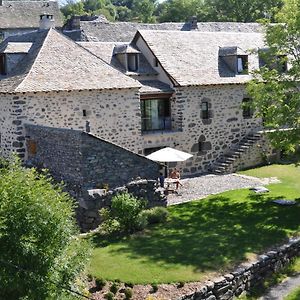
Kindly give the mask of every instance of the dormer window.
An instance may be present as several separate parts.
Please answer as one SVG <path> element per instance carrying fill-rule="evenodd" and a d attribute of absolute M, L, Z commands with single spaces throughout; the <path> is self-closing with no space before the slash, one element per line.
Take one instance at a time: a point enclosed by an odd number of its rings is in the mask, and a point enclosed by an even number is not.
<path fill-rule="evenodd" d="M 270 53 L 268 53 L 270 50 L 266 48 L 262 49 L 260 49 L 259 56 L 259 68 L 266 67 L 270 70 L 276 70 L 280 73 L 284 73 L 284 72 L 288 71 L 288 59 L 287 55 L 273 55 Z"/>
<path fill-rule="evenodd" d="M 127 61 L 128 71 L 135 72 L 138 70 L 139 61 L 138 56 L 138 54 L 134 53 L 128 53 L 127 56 Z"/>
<path fill-rule="evenodd" d="M 237 74 L 248 74 L 248 56 L 246 55 L 238 55 L 237 58 Z"/>
<path fill-rule="evenodd" d="M 4 54 L 0 54 L 0 75 L 5 75 L 7 74 L 6 61 L 6 55 Z"/>

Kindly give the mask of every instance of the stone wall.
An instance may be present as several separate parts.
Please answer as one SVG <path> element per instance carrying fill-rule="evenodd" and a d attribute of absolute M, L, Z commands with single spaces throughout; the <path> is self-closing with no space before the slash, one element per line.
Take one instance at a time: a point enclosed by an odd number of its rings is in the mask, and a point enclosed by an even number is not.
<path fill-rule="evenodd" d="M 193 154 L 193 157 L 185 162 L 176 164 L 184 175 L 193 175 L 206 172 L 211 164 L 215 162 L 217 158 L 239 142 L 243 137 L 251 132 L 255 132 L 261 129 L 261 123 L 260 119 L 250 118 L 243 118 L 241 105 L 246 93 L 244 85 L 225 85 L 227 86 L 189 87 L 181 87 L 176 89 L 176 97 L 172 106 L 172 123 L 175 130 L 167 132 L 143 133 L 144 148 L 171 146 Z M 211 118 L 207 119 L 203 119 L 201 115 L 201 103 L 204 101 L 209 103 L 209 110 Z"/>
<path fill-rule="evenodd" d="M 58 181 L 63 180 L 69 187 L 78 186 L 82 191 L 107 185 L 110 187 L 116 187 L 121 186 L 131 181 L 136 178 L 156 179 L 159 173 L 160 165 L 139 155 L 118 146 L 112 143 L 96 137 L 88 133 L 81 131 L 40 126 L 25 124 L 26 132 L 26 142 L 29 148 L 28 155 L 27 164 L 49 169 L 54 178 Z"/>
<path fill-rule="evenodd" d="M 196 175 L 208 171 L 209 167 L 223 154 L 235 145 L 247 134 L 261 129 L 260 120 L 255 118 L 243 119 L 241 105 L 246 94 L 244 85 L 228 85 L 224 86 L 190 87 L 176 88 L 176 94 L 171 101 L 172 131 L 141 132 L 141 115 L 139 94 L 138 89 L 131 89 L 96 91 L 80 91 L 18 94 L 13 95 L 7 94 L 0 94 L 0 100 L 2 104 L 0 111 L 0 128 L 2 153 L 7 157 L 13 150 L 26 157 L 23 124 L 26 123 L 61 128 L 84 130 L 89 129 L 91 133 L 121 146 L 139 154 L 143 154 L 145 149 L 170 146 L 191 153 L 193 157 L 185 162 L 177 164 L 181 171 L 182 175 Z M 201 103 L 204 101 L 209 103 L 210 118 L 206 120 L 201 117 Z"/>
<path fill-rule="evenodd" d="M 79 206 L 76 211 L 77 215 L 77 219 L 80 227 L 83 232 L 95 229 L 101 222 L 99 214 L 99 210 L 102 208 L 110 208 L 112 198 L 117 194 L 126 192 L 133 195 L 139 199 L 143 199 L 147 200 L 148 207 L 161 206 L 167 206 L 167 201 L 166 197 L 160 190 L 156 188 L 156 180 L 141 180 L 133 181 L 121 187 L 112 190 L 106 191 L 102 189 L 91 190 L 87 192 L 87 191 L 82 195 L 84 199 L 84 206 Z"/>
<path fill-rule="evenodd" d="M 177 300 L 228 300 L 240 295 L 242 292 L 251 290 L 251 288 L 260 284 L 271 274 L 278 271 L 289 264 L 293 258 L 299 256 L 300 252 L 300 238 L 294 240 L 290 240 L 290 242 L 263 255 L 262 255 L 254 262 L 242 265 L 234 271 L 212 281 L 209 281 L 202 285 L 194 292 L 188 295 L 185 295 Z"/>
<path fill-rule="evenodd" d="M 98 136 L 137 153 L 142 153 L 142 145 L 140 120 L 141 116 L 138 89 L 117 89 L 113 90 L 89 91 L 54 92 L 9 94 L 0 94 L 1 107 L 0 112 L 0 123 L 1 145 L 2 155 L 7 156 L 14 152 L 21 153 L 21 156 L 26 156 L 24 141 L 24 124 L 33 124 L 61 128 L 85 130 L 87 121 L 89 122 L 89 128 L 92 133 Z"/>

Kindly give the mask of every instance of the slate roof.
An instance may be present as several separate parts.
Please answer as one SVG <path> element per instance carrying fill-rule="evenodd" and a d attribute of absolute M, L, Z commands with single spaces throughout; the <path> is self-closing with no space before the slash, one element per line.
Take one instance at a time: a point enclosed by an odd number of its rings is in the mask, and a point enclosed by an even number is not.
<path fill-rule="evenodd" d="M 107 22 L 94 20 L 96 21 L 80 21 L 81 33 L 81 40 L 84 41 L 113 42 L 130 42 L 138 30 L 152 30 L 183 31 L 191 31 L 191 25 L 189 22 L 185 23 L 166 23 L 150 24 L 127 22 Z M 198 21 L 198 27 L 197 31 L 208 32 L 216 32 L 220 31 L 225 32 L 262 32 L 262 26 L 256 23 L 246 23 L 224 22 L 207 22 L 199 23 Z M 66 34 L 74 34 L 74 32 L 66 32 Z M 78 34 L 76 38 L 78 39 Z"/>
<path fill-rule="evenodd" d="M 110 42 L 106 43 L 102 42 L 76 42 L 80 45 L 90 51 L 98 57 L 127 75 L 133 75 L 137 76 L 142 75 L 156 75 L 158 74 L 151 66 L 142 53 L 135 48 L 134 48 L 127 43 L 122 43 Z M 120 63 L 116 56 L 114 56 L 116 48 L 122 48 L 127 53 L 139 53 L 139 68 L 137 72 L 130 72 L 126 71 L 125 67 Z M 121 51 L 120 53 L 125 53 Z"/>
<path fill-rule="evenodd" d="M 2 5 L 0 5 L 0 29 L 35 28 L 39 28 L 39 16 L 42 14 L 51 14 L 54 16 L 55 22 L 56 27 L 63 27 L 62 18 L 57 1 L 6 1 L 4 0 Z"/>
<path fill-rule="evenodd" d="M 168 85 L 158 80 L 144 80 L 139 82 L 143 85 L 142 86 L 140 89 L 140 93 L 143 94 L 149 94 L 154 93 L 152 94 L 167 93 L 172 93 L 175 91 Z"/>
<path fill-rule="evenodd" d="M 27 92 L 73 90 L 87 90 L 92 89 L 94 90 L 141 87 L 138 82 L 126 76 L 103 61 L 87 50 L 53 29 L 50 29 L 27 34 L 9 37 L 4 43 L 22 41 L 26 43 L 32 42 L 33 44 L 29 52 L 16 67 L 12 74 L 7 78 L 0 79 L 0 92 Z"/>
<path fill-rule="evenodd" d="M 191 32 L 175 31 L 152 31 L 147 30 L 137 33 L 135 40 L 141 35 L 162 66 L 174 83 L 176 85 L 186 86 L 191 85 L 208 85 L 215 84 L 244 83 L 250 79 L 251 75 L 236 75 L 226 64 L 219 55 L 219 51 L 224 47 L 239 49 L 239 52 L 249 53 L 249 68 L 253 69 L 258 67 L 258 59 L 254 54 L 250 54 L 250 50 L 257 48 L 262 48 L 264 45 L 263 34 L 257 33 L 214 32 L 199 32 L 195 31 Z"/>

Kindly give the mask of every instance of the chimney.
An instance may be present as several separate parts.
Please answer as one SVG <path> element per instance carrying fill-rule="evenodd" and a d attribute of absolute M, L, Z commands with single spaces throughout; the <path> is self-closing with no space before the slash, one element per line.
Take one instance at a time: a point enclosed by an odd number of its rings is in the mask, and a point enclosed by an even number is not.
<path fill-rule="evenodd" d="M 3 1 L 1 0 L 0 1 L 0 6 L 4 5 L 3 4 Z"/>
<path fill-rule="evenodd" d="M 46 29 L 55 28 L 55 24 L 53 15 L 47 14 L 42 14 L 44 15 L 40 15 L 39 29 L 42 30 Z"/>
<path fill-rule="evenodd" d="M 69 29 L 74 30 L 79 30 L 80 28 L 80 16 L 73 16 L 70 23 L 71 23 L 71 28 Z"/>
<path fill-rule="evenodd" d="M 192 16 L 190 20 L 190 28 L 191 30 L 195 30 L 198 29 L 197 20 L 197 16 Z"/>

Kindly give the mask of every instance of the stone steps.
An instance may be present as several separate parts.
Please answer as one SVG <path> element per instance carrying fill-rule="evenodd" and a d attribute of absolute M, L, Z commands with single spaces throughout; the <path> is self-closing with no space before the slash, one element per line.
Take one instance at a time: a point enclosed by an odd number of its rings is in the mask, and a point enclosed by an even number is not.
<path fill-rule="evenodd" d="M 226 153 L 219 158 L 215 163 L 211 169 L 212 172 L 216 174 L 225 174 L 230 173 L 235 170 L 234 169 L 233 165 L 243 154 L 244 153 L 253 147 L 256 142 L 261 138 L 261 135 L 257 133 L 253 133 L 255 134 L 250 134 L 242 139 L 241 141 Z"/>

